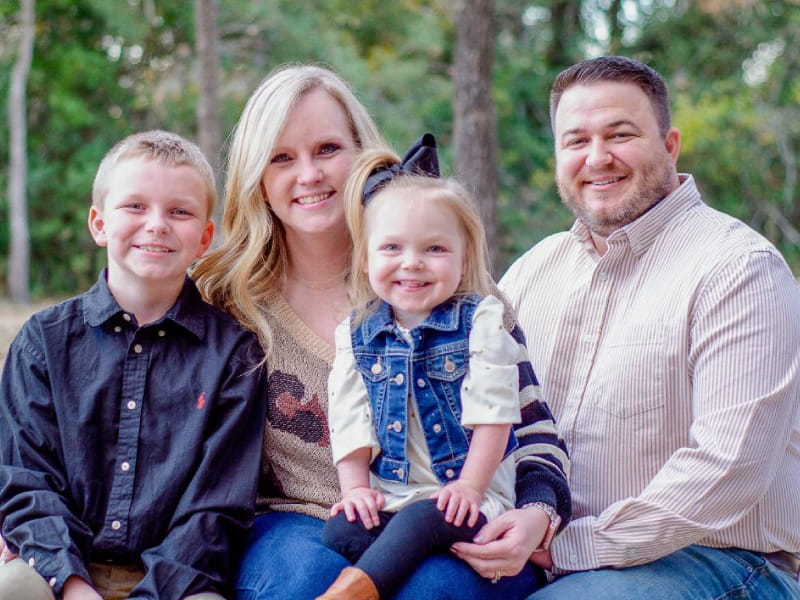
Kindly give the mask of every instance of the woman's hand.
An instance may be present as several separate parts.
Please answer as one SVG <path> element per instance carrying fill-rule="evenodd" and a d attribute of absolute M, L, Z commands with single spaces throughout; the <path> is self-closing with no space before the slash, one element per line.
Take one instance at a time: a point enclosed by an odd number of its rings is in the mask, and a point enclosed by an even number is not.
<path fill-rule="evenodd" d="M 368 487 L 354 487 L 345 493 L 341 501 L 333 505 L 331 509 L 331 516 L 334 516 L 343 510 L 348 521 L 353 522 L 359 517 L 366 529 L 370 529 L 376 526 L 380 525 L 379 512 L 385 505 L 385 498 L 381 493 Z"/>
<path fill-rule="evenodd" d="M 533 507 L 522 509 L 515 509 L 504 513 L 486 524 L 474 539 L 474 543 L 458 542 L 451 547 L 452 552 L 467 563 L 481 576 L 491 579 L 518 574 L 543 541 L 548 530 L 550 522 L 548 515 L 543 510 Z M 541 558 L 538 551 L 536 559 Z"/>

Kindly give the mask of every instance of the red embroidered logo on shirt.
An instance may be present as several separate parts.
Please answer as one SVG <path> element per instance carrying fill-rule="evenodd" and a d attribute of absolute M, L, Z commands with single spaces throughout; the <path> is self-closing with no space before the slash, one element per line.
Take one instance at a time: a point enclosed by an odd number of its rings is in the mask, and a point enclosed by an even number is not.
<path fill-rule="evenodd" d="M 205 403 L 205 392 L 203 391 L 200 395 L 197 400 L 197 409 L 201 411 L 204 407 Z"/>

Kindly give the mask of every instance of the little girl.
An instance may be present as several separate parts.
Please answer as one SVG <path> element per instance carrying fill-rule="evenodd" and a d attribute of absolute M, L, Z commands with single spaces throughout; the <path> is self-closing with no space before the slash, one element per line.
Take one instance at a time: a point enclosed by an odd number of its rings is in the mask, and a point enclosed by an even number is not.
<path fill-rule="evenodd" d="M 396 155 L 370 150 L 358 159 L 345 192 L 346 215 L 354 244 L 350 286 L 355 311 L 336 329 L 336 355 L 329 379 L 329 417 L 332 448 L 343 497 L 334 507 L 323 531 L 323 542 L 354 562 L 318 600 L 388 598 L 428 554 L 447 550 L 456 541 L 471 541 L 486 521 L 515 506 L 515 466 L 513 452 L 518 446 L 511 424 L 520 422 L 520 360 L 529 368 L 525 348 L 505 328 L 503 303 L 492 294 L 486 267 L 485 235 L 473 202 L 462 186 L 452 180 L 439 179 L 434 143 L 430 135 L 412 160 L 399 164 Z M 538 460 L 550 467 L 547 473 L 564 473 L 566 456 L 547 407 L 533 398 L 542 417 L 537 424 Z M 551 517 L 551 526 L 538 533 L 546 548 L 559 525 L 556 507 L 536 502 Z"/>

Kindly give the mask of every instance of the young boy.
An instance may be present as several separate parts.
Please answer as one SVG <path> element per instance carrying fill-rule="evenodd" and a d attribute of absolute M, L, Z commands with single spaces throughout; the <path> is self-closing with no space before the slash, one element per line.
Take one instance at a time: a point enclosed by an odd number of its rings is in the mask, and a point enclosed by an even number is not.
<path fill-rule="evenodd" d="M 27 322 L 11 345 L 0 385 L 0 518 L 3 539 L 18 558 L 0 566 L 0 599 L 31 600 L 125 598 L 168 600 L 220 598 L 229 591 L 239 547 L 253 516 L 264 416 L 265 384 L 258 366 L 263 356 L 254 335 L 240 328 L 233 319 L 202 301 L 186 270 L 210 245 L 214 228 L 210 219 L 216 198 L 213 172 L 197 146 L 172 133 L 153 131 L 133 135 L 118 143 L 101 162 L 94 183 L 88 225 L 96 244 L 107 249 L 108 265 L 90 291 L 35 315 Z"/>

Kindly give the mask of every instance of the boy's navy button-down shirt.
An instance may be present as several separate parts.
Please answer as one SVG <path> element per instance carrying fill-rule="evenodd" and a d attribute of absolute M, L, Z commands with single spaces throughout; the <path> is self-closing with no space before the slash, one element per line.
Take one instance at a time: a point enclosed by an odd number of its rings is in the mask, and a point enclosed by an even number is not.
<path fill-rule="evenodd" d="M 0 515 L 3 538 L 59 592 L 68 577 L 75 574 L 89 580 L 85 565 L 92 560 L 141 564 L 147 574 L 129 597 L 171 600 L 202 591 L 228 592 L 238 552 L 253 517 L 264 418 L 265 386 L 260 369 L 252 370 L 263 356 L 254 336 L 237 325 L 233 319 L 204 302 L 188 276 L 178 300 L 161 320 L 143 327 L 119 307 L 107 287 L 104 270 L 96 284 L 84 294 L 36 314 L 25 324 L 10 348 L 0 386 Z"/>

